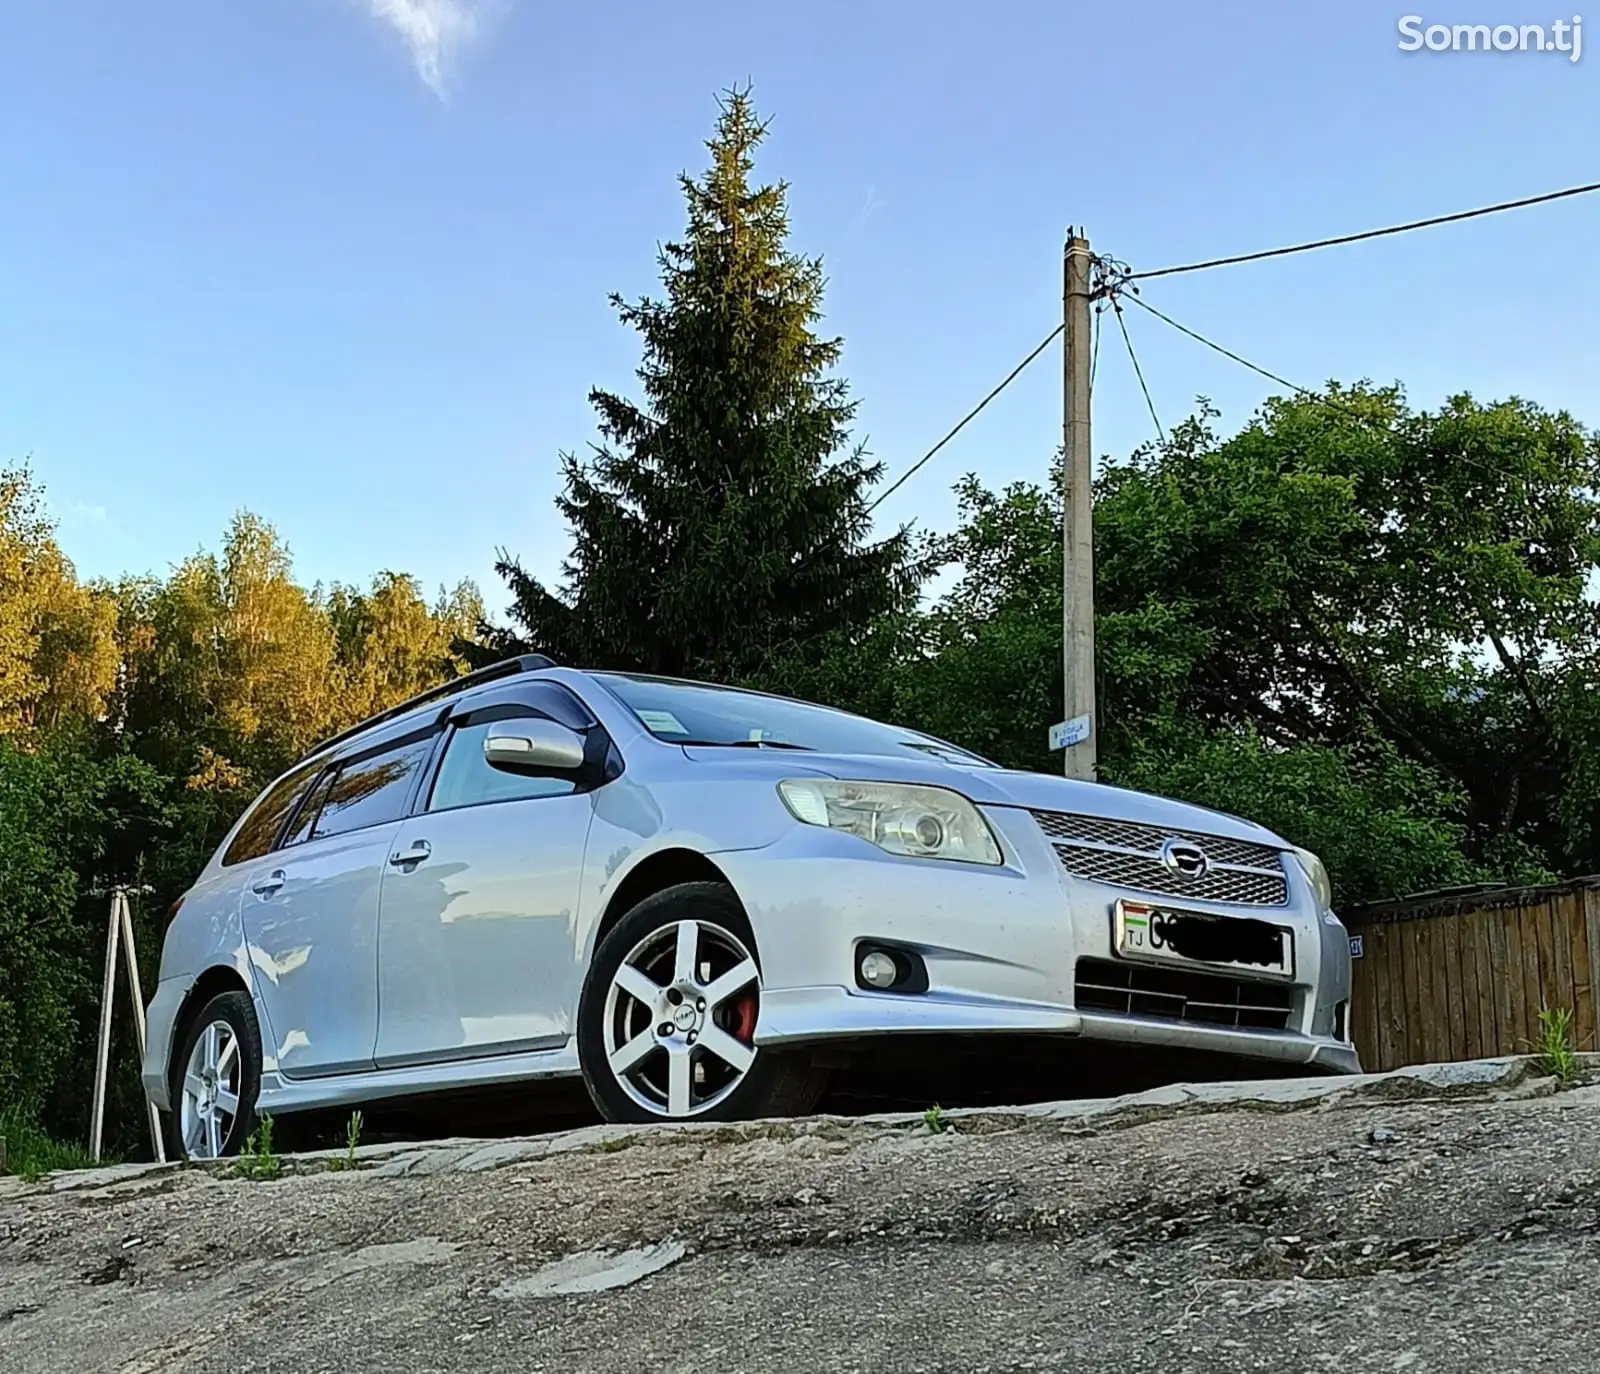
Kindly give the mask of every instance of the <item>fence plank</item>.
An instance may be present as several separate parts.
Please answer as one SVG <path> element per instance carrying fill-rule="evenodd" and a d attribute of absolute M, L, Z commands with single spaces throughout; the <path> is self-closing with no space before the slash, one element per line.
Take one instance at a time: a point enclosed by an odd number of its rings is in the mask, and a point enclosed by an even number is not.
<path fill-rule="evenodd" d="M 1465 985 L 1461 954 L 1461 924 L 1458 918 L 1448 916 L 1431 922 L 1435 936 L 1435 945 L 1441 948 L 1442 958 L 1437 963 L 1443 975 L 1443 1003 L 1436 1011 L 1442 1029 L 1446 1032 L 1448 1048 L 1444 1058 L 1452 1061 L 1471 1058 L 1465 1026 Z"/>
<path fill-rule="evenodd" d="M 1367 996 L 1370 1021 L 1370 1040 L 1361 1047 L 1362 1065 L 1368 1071 L 1375 1071 L 1383 1061 L 1390 985 L 1387 968 L 1387 931 L 1390 923 L 1376 922 L 1361 928 L 1364 950 L 1361 962 L 1367 966 Z"/>
<path fill-rule="evenodd" d="M 1450 1041 L 1450 920 L 1431 917 L 1425 921 L 1418 921 L 1422 958 L 1422 968 L 1427 977 L 1427 1063 L 1439 1064 L 1455 1057 Z"/>
<path fill-rule="evenodd" d="M 1577 1046 L 1584 1050 L 1591 1050 L 1596 1042 L 1595 1008 L 1593 992 L 1593 972 L 1590 960 L 1586 915 L 1588 892 L 1573 893 L 1568 916 L 1569 924 L 1568 935 L 1573 986 L 1574 1033 Z"/>
<path fill-rule="evenodd" d="M 1555 956 L 1550 947 L 1550 902 L 1539 902 L 1526 909 L 1526 919 L 1533 928 L 1533 944 L 1539 955 L 1539 967 L 1533 970 L 1533 1044 L 1539 1044 L 1539 1013 L 1550 1008 L 1550 1001 L 1555 992 Z"/>
<path fill-rule="evenodd" d="M 1477 968 L 1478 913 L 1471 911 L 1453 922 L 1456 926 L 1461 980 L 1459 997 L 1462 1013 L 1465 1057 L 1469 1059 L 1482 1058 L 1485 1052 L 1481 1026 Z"/>
<path fill-rule="evenodd" d="M 1600 888 L 1587 888 L 1582 893 L 1583 921 L 1587 938 L 1582 942 L 1588 963 L 1591 993 L 1590 1000 L 1592 1028 L 1591 1033 L 1593 1046 L 1600 1047 L 1600 985 L 1600 934 Z"/>
<path fill-rule="evenodd" d="M 1365 947 L 1365 958 L 1350 957 L 1350 1038 L 1355 1041 L 1355 1052 L 1360 1055 L 1373 1041 L 1373 1022 L 1371 1018 L 1374 996 L 1378 990 L 1373 983 L 1373 970 L 1371 966 L 1371 941 L 1366 940 L 1364 930 L 1362 943 Z"/>
<path fill-rule="evenodd" d="M 1382 1019 L 1379 1040 L 1379 1058 L 1374 1067 L 1382 1071 L 1397 1067 L 1403 1062 L 1401 1038 L 1404 1024 L 1404 987 L 1399 945 L 1399 925 L 1388 921 L 1381 926 L 1382 938 L 1379 970 L 1382 984 L 1378 1000 Z"/>
<path fill-rule="evenodd" d="M 1521 1053 L 1526 1033 L 1526 992 L 1522 972 L 1522 941 L 1517 909 L 1503 908 L 1495 913 L 1503 938 L 1499 971 L 1499 976 L 1507 995 L 1507 1015 L 1501 1030 L 1501 1054 Z"/>
<path fill-rule="evenodd" d="M 1390 1017 L 1386 1030 L 1386 1039 L 1388 1062 L 1392 1067 L 1406 1064 L 1408 1015 L 1403 942 L 1403 923 L 1395 922 L 1388 929 L 1388 942 L 1386 955 L 1388 1000 L 1390 1009 Z"/>
<path fill-rule="evenodd" d="M 1481 1054 L 1485 1057 L 1494 1057 L 1500 1053 L 1500 1034 L 1497 1007 L 1495 965 L 1491 936 L 1491 929 L 1496 914 L 1491 911 L 1473 913 L 1473 944 L 1478 996 L 1478 1012 L 1481 1036 Z"/>
<path fill-rule="evenodd" d="M 1571 953 L 1577 928 L 1575 918 L 1577 894 L 1560 894 L 1551 898 L 1550 906 L 1552 930 L 1553 980 L 1553 996 L 1555 1004 L 1575 1014 L 1576 998 Z"/>
<path fill-rule="evenodd" d="M 1383 980 L 1376 975 L 1376 952 L 1369 932 L 1363 931 L 1363 957 L 1352 960 L 1350 1032 L 1364 1065 L 1376 1061 L 1380 1032 L 1379 994 Z"/>
<path fill-rule="evenodd" d="M 1405 920 L 1399 926 L 1405 995 L 1405 1005 L 1403 1063 L 1410 1064 L 1425 1062 L 1424 1003 L 1422 998 L 1419 943 L 1417 933 L 1419 921 Z"/>

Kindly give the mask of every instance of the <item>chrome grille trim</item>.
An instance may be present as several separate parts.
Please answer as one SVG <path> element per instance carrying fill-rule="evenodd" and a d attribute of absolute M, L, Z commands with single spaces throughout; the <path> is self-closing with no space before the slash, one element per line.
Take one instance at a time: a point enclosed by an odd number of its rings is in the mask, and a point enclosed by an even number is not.
<path fill-rule="evenodd" d="M 1280 852 L 1270 846 L 1211 835 L 1078 814 L 1034 811 L 1030 812 L 1048 838 L 1065 870 L 1075 877 L 1146 893 L 1184 897 L 1205 901 L 1256 906 L 1283 906 L 1288 904 L 1288 884 Z M 1209 860 L 1208 871 L 1196 877 L 1172 872 L 1160 860 L 1161 845 L 1174 838 L 1200 846 Z"/>

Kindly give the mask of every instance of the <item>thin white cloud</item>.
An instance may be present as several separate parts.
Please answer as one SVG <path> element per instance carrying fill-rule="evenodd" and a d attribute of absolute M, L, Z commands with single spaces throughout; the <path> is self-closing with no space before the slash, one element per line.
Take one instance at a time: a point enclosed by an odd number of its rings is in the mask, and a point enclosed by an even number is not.
<path fill-rule="evenodd" d="M 888 203 L 877 198 L 875 194 L 875 187 L 869 185 L 867 189 L 864 203 L 855 223 L 855 227 L 859 228 L 877 211 L 883 208 Z"/>
<path fill-rule="evenodd" d="M 443 100 L 446 95 L 446 85 L 457 54 L 467 45 L 482 35 L 494 10 L 499 8 L 499 0 L 363 0 L 373 17 L 393 28 L 408 48 L 418 75 Z"/>

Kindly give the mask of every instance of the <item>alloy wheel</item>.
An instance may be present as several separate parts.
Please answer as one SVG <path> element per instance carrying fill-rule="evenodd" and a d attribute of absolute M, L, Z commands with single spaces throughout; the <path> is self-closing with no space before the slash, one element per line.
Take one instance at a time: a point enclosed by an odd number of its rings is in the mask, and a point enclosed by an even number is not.
<path fill-rule="evenodd" d="M 221 1018 L 207 1024 L 196 1040 L 188 1058 L 181 1086 L 179 1110 L 180 1136 L 184 1152 L 191 1159 L 219 1159 L 239 1113 L 243 1068 L 239 1039 L 233 1027 Z"/>
<path fill-rule="evenodd" d="M 619 1086 L 638 1106 L 663 1119 L 686 1119 L 708 1112 L 733 1093 L 749 1072 L 757 1056 L 753 1041 L 759 994 L 759 969 L 745 944 L 727 929 L 708 921 L 682 920 L 658 929 L 633 946 L 611 979 L 604 1010 L 603 1047 L 607 1063 Z"/>

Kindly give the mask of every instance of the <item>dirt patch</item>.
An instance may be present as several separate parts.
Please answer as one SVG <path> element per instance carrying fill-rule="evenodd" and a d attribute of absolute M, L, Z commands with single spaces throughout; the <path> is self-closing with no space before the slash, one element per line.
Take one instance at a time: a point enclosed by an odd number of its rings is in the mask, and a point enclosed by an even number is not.
<path fill-rule="evenodd" d="M 1216 1090 L 1139 1102 L 986 1114 L 951 1113 L 937 1132 L 916 1118 L 711 1130 L 661 1129 L 387 1151 L 341 1173 L 306 1162 L 265 1183 L 205 1170 L 118 1176 L 81 1189 L 28 1188 L 0 1202 L 0 1366 L 17 1374 L 166 1374 L 170 1371 L 508 1371 L 702 1368 L 717 1348 L 728 1370 L 809 1370 L 1188 1369 L 1460 1369 L 1586 1366 L 1584 1294 L 1600 1276 L 1600 1088 L 1560 1093 L 1521 1068 L 1464 1087 L 1419 1080 L 1373 1092 L 1315 1091 L 1231 1104 Z"/>

